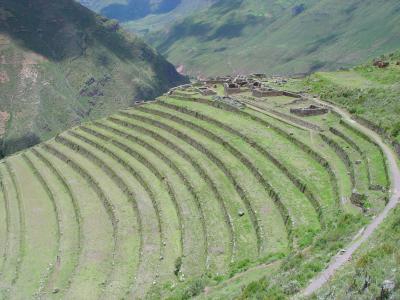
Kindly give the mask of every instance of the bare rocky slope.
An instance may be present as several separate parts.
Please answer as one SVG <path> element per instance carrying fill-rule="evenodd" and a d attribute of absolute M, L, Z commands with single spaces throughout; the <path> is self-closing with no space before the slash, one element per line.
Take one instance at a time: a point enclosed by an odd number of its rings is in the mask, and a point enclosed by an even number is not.
<path fill-rule="evenodd" d="M 175 68 L 154 50 L 137 37 L 124 32 L 116 22 L 97 15 L 79 4 L 71 0 L 42 1 L 24 0 L 19 1 L 2 0 L 0 7 L 0 131 L 2 138 L 2 154 L 9 154 L 49 138 L 66 129 L 83 121 L 107 115 L 119 109 L 130 105 L 139 99 L 149 99 L 186 80 L 176 72 Z"/>

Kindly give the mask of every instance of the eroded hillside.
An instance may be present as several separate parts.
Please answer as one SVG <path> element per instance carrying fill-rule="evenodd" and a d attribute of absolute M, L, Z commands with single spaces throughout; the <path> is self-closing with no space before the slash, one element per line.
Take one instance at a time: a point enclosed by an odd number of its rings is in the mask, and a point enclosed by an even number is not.
<path fill-rule="evenodd" d="M 3 140 L 2 153 L 8 154 L 51 137 L 63 130 L 84 120 L 104 116 L 118 109 L 129 106 L 139 99 L 147 99 L 157 96 L 172 86 L 186 81 L 175 70 L 173 66 L 166 61 L 137 37 L 126 34 L 117 23 L 96 15 L 87 9 L 71 0 L 51 1 L 17 1 L 5 0 L 0 8 L 0 130 Z"/>

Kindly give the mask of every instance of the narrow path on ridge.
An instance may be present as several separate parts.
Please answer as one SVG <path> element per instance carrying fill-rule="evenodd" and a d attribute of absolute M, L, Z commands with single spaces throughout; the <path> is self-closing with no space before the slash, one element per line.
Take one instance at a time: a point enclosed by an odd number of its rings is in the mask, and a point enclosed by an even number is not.
<path fill-rule="evenodd" d="M 400 172 L 395 153 L 392 150 L 388 145 L 384 143 L 379 135 L 373 131 L 365 127 L 352 119 L 350 114 L 344 110 L 320 100 L 313 99 L 314 101 L 327 106 L 336 112 L 340 114 L 342 118 L 351 124 L 357 129 L 372 138 L 382 149 L 386 157 L 391 185 L 390 196 L 389 202 L 380 214 L 373 219 L 369 225 L 363 231 L 356 235 L 352 242 L 345 248 L 345 252 L 334 256 L 326 269 L 313 279 L 302 293 L 303 296 L 310 296 L 325 284 L 338 270 L 341 267 L 350 260 L 353 254 L 375 231 L 386 218 L 392 209 L 396 207 L 399 202 L 400 194 Z"/>

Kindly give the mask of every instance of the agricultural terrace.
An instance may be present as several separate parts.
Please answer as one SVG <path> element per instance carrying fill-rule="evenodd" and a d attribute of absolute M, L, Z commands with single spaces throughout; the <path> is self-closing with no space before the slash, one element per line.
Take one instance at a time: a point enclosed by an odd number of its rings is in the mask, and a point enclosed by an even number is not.
<path fill-rule="evenodd" d="M 214 85 L 216 96 L 202 96 L 192 87 L 177 89 L 150 103 L 142 103 L 104 119 L 74 128 L 59 135 L 52 140 L 7 158 L 0 163 L 0 230 L 2 258 L 0 262 L 0 297 L 18 299 L 38 297 L 87 299 L 154 298 L 164 296 L 188 297 L 207 291 L 202 297 L 215 298 L 233 296 L 240 292 L 241 284 L 267 276 L 294 288 L 285 290 L 286 296 L 295 292 L 326 265 L 329 260 L 364 224 L 384 207 L 387 199 L 388 180 L 384 157 L 378 146 L 332 112 L 317 116 L 301 117 L 290 114 L 290 109 L 312 105 L 312 100 L 282 96 L 255 98 L 248 89 L 227 99 L 222 98 L 223 85 Z"/>

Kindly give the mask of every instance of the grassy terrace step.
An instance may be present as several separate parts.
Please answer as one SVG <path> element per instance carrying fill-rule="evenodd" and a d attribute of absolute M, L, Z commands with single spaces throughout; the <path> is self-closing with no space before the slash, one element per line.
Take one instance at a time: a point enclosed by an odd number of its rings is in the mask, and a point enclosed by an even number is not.
<path fill-rule="evenodd" d="M 52 265 L 56 260 L 58 248 L 57 242 L 59 238 L 57 229 L 58 227 L 53 205 L 41 183 L 21 156 L 17 155 L 7 159 L 7 163 L 9 167 L 10 174 L 14 181 L 23 207 L 26 227 L 25 228 L 24 256 L 17 274 L 17 278 L 13 284 L 10 291 L 10 296 L 19 299 L 27 297 L 37 297 L 41 291 Z"/>
<path fill-rule="evenodd" d="M 253 106 L 261 109 L 264 110 L 273 118 L 286 123 L 290 125 L 296 125 L 305 128 L 319 131 L 321 128 L 317 125 L 304 120 L 304 119 L 299 118 L 292 115 L 288 115 L 282 112 L 273 109 L 268 105 L 262 101 L 252 100 L 248 99 L 240 98 L 240 100 L 247 104 L 253 105 Z"/>
<path fill-rule="evenodd" d="M 367 167 L 365 162 L 361 154 L 356 150 L 345 140 L 339 135 L 333 133 L 333 132 L 337 133 L 338 131 L 334 128 L 330 129 L 329 139 L 337 145 L 333 147 L 339 147 L 341 152 L 343 152 L 343 159 L 348 167 L 349 168 L 350 176 L 354 176 L 354 181 L 353 186 L 354 190 L 367 196 L 366 202 L 364 206 L 365 209 L 368 209 L 370 214 L 375 214 L 379 212 L 384 206 L 386 199 L 385 193 L 381 191 L 377 191 L 369 190 L 368 177 Z"/>
<path fill-rule="evenodd" d="M 341 121 L 339 129 L 342 133 L 354 141 L 364 152 L 367 160 L 370 177 L 370 189 L 375 190 L 384 189 L 388 188 L 388 177 L 385 158 L 380 147 L 365 135 L 356 129 L 350 124 L 344 121 Z"/>
<path fill-rule="evenodd" d="M 264 114 L 251 110 L 247 110 L 246 114 L 253 120 L 264 127 L 264 129 L 270 129 L 267 135 L 265 131 L 259 131 L 258 133 L 266 134 L 266 138 L 271 138 L 269 135 L 273 132 L 274 139 L 272 137 L 274 151 L 280 152 L 280 160 L 289 162 L 294 170 L 303 176 L 308 185 L 316 190 L 314 193 L 320 197 L 321 205 L 322 210 L 327 209 L 326 214 L 337 216 L 338 211 L 342 210 L 339 199 L 338 179 L 332 167 L 331 162 L 324 157 L 315 149 L 308 145 L 312 144 L 311 135 L 304 136 L 304 132 L 286 124 L 272 119 Z M 280 147 L 275 143 L 283 142 Z M 256 137 L 259 139 L 262 137 Z M 284 150 L 281 152 L 278 150 Z"/>
<path fill-rule="evenodd" d="M 87 144 L 93 147 L 92 151 L 87 148 L 90 152 L 98 150 L 105 156 L 102 160 L 105 164 L 106 158 L 111 158 L 109 166 L 115 167 L 116 162 L 122 166 L 128 174 L 132 175 L 143 188 L 149 196 L 156 211 L 159 217 L 159 229 L 163 245 L 159 260 L 162 261 L 157 275 L 163 280 L 169 278 L 173 275 L 175 260 L 182 256 L 182 252 L 183 242 L 182 238 L 181 213 L 170 192 L 164 184 L 157 177 L 152 173 L 142 164 L 134 160 L 124 152 L 114 146 L 108 147 L 104 146 L 104 142 L 95 136 L 89 135 L 78 128 L 67 132 L 72 138 L 68 137 L 70 142 L 74 140 L 75 145 L 84 146 Z M 137 201 L 142 200 L 138 197 Z"/>
<path fill-rule="evenodd" d="M 284 219 L 289 236 L 292 230 L 293 220 L 290 219 L 290 215 L 287 209 L 283 204 L 278 193 L 273 188 L 258 169 L 254 165 L 238 148 L 207 129 L 205 128 L 208 126 L 207 122 L 198 124 L 191 122 L 194 120 L 189 119 L 176 116 L 180 114 L 175 111 L 169 111 L 167 114 L 168 109 L 163 108 L 163 111 L 158 110 L 149 105 L 145 107 L 139 107 L 137 110 L 147 113 L 156 115 L 167 120 L 170 120 L 179 125 L 181 125 L 195 131 L 203 137 L 223 146 L 233 156 L 238 159 L 259 184 L 260 184 L 273 200 L 280 212 L 283 219 Z M 229 169 L 224 166 L 223 160 L 219 159 L 206 149 L 201 150 L 212 159 L 223 171 L 227 176 L 233 178 L 233 177 Z M 211 131 L 216 129 L 212 126 Z M 249 201 L 249 207 L 251 205 Z M 234 183 L 236 185 L 235 180 Z"/>
<path fill-rule="evenodd" d="M 197 276 L 204 273 L 208 258 L 208 244 L 207 231 L 204 214 L 198 198 L 191 187 L 187 188 L 188 183 L 183 174 L 179 169 L 169 158 L 149 144 L 140 139 L 134 139 L 135 142 L 130 142 L 129 137 L 122 133 L 122 138 L 117 130 L 105 130 L 105 125 L 99 128 L 90 124 L 79 128 L 82 131 L 90 136 L 95 136 L 103 142 L 103 145 L 109 145 L 110 149 L 116 148 L 120 151 L 124 152 L 129 160 L 135 160 L 146 168 L 160 181 L 164 183 L 168 192 L 173 200 L 180 217 L 180 226 L 182 233 L 182 265 L 176 271 L 177 275 Z M 149 147 L 152 151 L 153 155 L 148 151 Z"/>
<path fill-rule="evenodd" d="M 354 189 L 356 184 L 355 171 L 354 165 L 349 155 L 346 151 L 342 146 L 342 145 L 337 142 L 333 139 L 324 134 L 320 134 L 321 139 L 328 145 L 332 148 L 332 149 L 340 158 L 343 162 L 347 169 L 347 172 L 350 178 L 351 188 L 352 191 Z"/>
<path fill-rule="evenodd" d="M 1 187 L 4 200 L 4 205 L 6 216 L 6 221 L 7 225 L 6 229 L 7 233 L 4 256 L 2 258 L 3 263 L 1 268 L 0 281 L 0 297 L 5 298 L 9 297 L 10 289 L 19 274 L 20 265 L 24 256 L 25 232 L 25 221 L 23 208 L 21 205 L 20 198 L 15 188 L 13 179 L 10 174 L 8 164 L 2 163 L 0 167 Z"/>
<path fill-rule="evenodd" d="M 167 120 L 171 120 L 179 126 L 187 127 L 199 134 L 205 141 L 210 140 L 222 146 L 234 157 L 239 160 L 248 171 L 271 198 L 275 203 L 287 228 L 287 230 L 290 238 L 291 236 L 293 221 L 287 209 L 283 204 L 280 198 L 280 196 L 266 180 L 263 175 L 243 153 L 230 143 L 216 135 L 211 131 L 206 129 L 208 123 L 201 124 L 199 125 L 194 123 L 190 120 L 178 117 L 176 111 L 171 111 L 167 114 L 168 109 L 162 109 L 165 111 L 156 110 L 149 105 L 145 107 L 139 107 L 137 110 L 154 115 L 156 115 Z M 212 159 L 223 171 L 227 177 L 232 178 L 234 177 L 229 168 L 225 167 L 222 159 L 218 159 L 212 152 L 208 151 L 207 146 L 201 151 Z M 248 197 L 243 188 L 243 193 L 238 193 L 245 197 Z M 234 186 L 238 184 L 237 180 L 233 179 Z M 251 209 L 251 201 L 248 200 L 248 205 Z M 215 128 L 210 129 L 214 130 Z"/>
<path fill-rule="evenodd" d="M 66 184 L 74 195 L 80 212 L 83 241 L 82 246 L 82 255 L 74 275 L 72 276 L 70 284 L 65 291 L 61 291 L 64 296 L 72 298 L 81 297 L 87 299 L 98 299 L 102 291 L 102 283 L 106 281 L 112 268 L 112 260 L 114 248 L 113 227 L 108 215 L 101 200 L 96 192 L 86 178 L 77 171 L 77 167 L 64 155 L 58 152 L 57 148 L 50 145 L 43 144 L 42 146 L 34 149 L 42 156 L 53 166 L 57 173 L 62 174 Z M 56 293 L 53 298 L 58 298 Z"/>
<path fill-rule="evenodd" d="M 321 218 L 321 209 L 317 200 L 317 197 L 308 189 L 306 185 L 301 179 L 297 177 L 288 169 L 275 157 L 268 151 L 248 136 L 243 134 L 229 125 L 221 122 L 213 117 L 206 116 L 198 111 L 200 110 L 192 110 L 187 106 L 191 103 L 185 102 L 187 103 L 180 102 L 179 105 L 173 104 L 170 102 L 160 101 L 155 103 L 157 104 L 180 112 L 185 114 L 207 122 L 212 124 L 217 127 L 224 130 L 224 134 L 221 134 L 222 136 L 227 133 L 231 134 L 237 138 L 239 138 L 248 145 L 256 150 L 263 158 L 268 160 L 288 178 L 297 189 L 305 195 L 314 207 L 314 208 L 317 213 L 321 223 L 324 221 Z M 273 171 L 274 175 L 276 174 L 275 171 Z M 280 180 L 286 181 L 281 178 Z"/>
<path fill-rule="evenodd" d="M 253 225 L 256 230 L 258 238 L 264 242 L 260 246 L 261 253 L 270 253 L 286 251 L 287 243 L 286 239 L 287 235 L 284 224 L 285 220 L 280 215 L 268 193 L 266 193 L 263 187 L 258 184 L 252 174 L 250 173 L 239 159 L 226 150 L 224 146 L 206 138 L 194 130 L 163 118 L 161 122 L 159 117 L 151 113 L 142 112 L 135 110 L 131 110 L 133 111 L 120 113 L 126 117 L 141 121 L 158 128 L 166 132 L 169 132 L 187 144 L 197 149 L 209 158 L 224 174 L 235 188 L 240 197 L 246 206 L 248 213 L 252 219 Z"/>
<path fill-rule="evenodd" d="M 329 137 L 324 134 L 314 134 L 311 132 L 313 144 L 313 148 L 318 150 L 321 155 L 330 161 L 332 169 L 337 179 L 338 185 L 339 193 L 341 197 L 341 203 L 346 211 L 350 211 L 354 210 L 354 206 L 347 200 L 350 198 L 355 183 L 354 170 L 351 165 L 351 163 L 346 152 Z"/>
<path fill-rule="evenodd" d="M 117 129 L 130 134 L 139 133 L 141 138 L 145 140 L 147 144 L 153 144 L 175 162 L 180 169 L 184 171 L 184 175 L 195 189 L 198 194 L 200 199 L 204 200 L 203 207 L 205 214 L 207 227 L 210 234 L 209 241 L 212 251 L 209 251 L 211 269 L 220 272 L 225 272 L 229 263 L 238 260 L 248 258 L 255 258 L 258 254 L 254 231 L 253 231 L 249 217 L 246 215 L 239 219 L 237 216 L 237 211 L 245 209 L 234 189 L 230 184 L 229 180 L 205 157 L 195 149 L 183 143 L 174 136 L 168 133 L 159 134 L 159 130 L 139 121 L 135 121 L 130 118 L 122 117 L 110 117 L 109 121 L 112 126 L 113 130 Z M 235 229 L 241 235 L 237 236 L 233 236 L 234 231 L 233 224 Z M 240 249 L 235 254 L 231 249 L 235 250 Z M 242 244 L 245 248 L 241 249 Z"/>
<path fill-rule="evenodd" d="M 184 103 L 190 107 L 190 109 L 210 117 L 218 116 L 218 120 L 223 123 L 230 126 L 244 135 L 250 138 L 276 158 L 287 169 L 297 178 L 299 178 L 305 183 L 306 189 L 316 196 L 324 217 L 331 218 L 337 215 L 337 210 L 338 204 L 336 186 L 337 185 L 336 178 L 330 173 L 326 169 L 328 162 L 304 143 L 298 140 L 300 135 L 305 140 L 309 140 L 309 136 L 305 134 L 306 132 L 287 125 L 261 113 L 247 109 L 243 111 L 238 110 L 226 105 L 204 99 L 196 99 L 198 100 L 168 98 L 168 102 L 177 105 Z"/>
<path fill-rule="evenodd" d="M 164 249 L 162 245 L 159 217 L 152 201 L 147 193 L 131 174 L 124 169 L 121 165 L 94 148 L 73 137 L 60 136 L 56 139 L 58 147 L 62 147 L 63 151 L 75 162 L 79 161 L 84 167 L 92 180 L 104 195 L 103 200 L 110 214 L 110 218 L 114 225 L 115 251 L 113 255 L 113 269 L 105 285 L 104 297 L 110 297 L 110 295 L 120 295 L 120 297 L 129 292 L 133 284 L 137 285 L 139 281 L 134 278 L 136 272 L 141 272 L 140 283 L 143 287 L 151 285 L 159 268 L 159 258 Z M 133 293 L 139 293 L 143 290 L 134 288 Z M 145 263 L 147 269 L 142 269 Z M 98 175 L 103 173 L 105 176 Z"/>
<path fill-rule="evenodd" d="M 2 177 L 0 174 L 0 246 L 0 274 L 2 274 L 7 256 L 7 253 L 10 224 L 10 216 L 8 200 L 6 198 L 4 186 L 2 182 Z"/>
<path fill-rule="evenodd" d="M 355 171 L 356 181 L 356 189 L 363 192 L 367 191 L 370 185 L 370 174 L 368 166 L 368 162 L 367 158 L 365 154 L 361 149 L 351 138 L 347 136 L 336 127 L 330 127 L 330 132 L 336 137 L 336 141 L 341 144 L 343 148 L 347 149 L 349 156 L 352 160 Z M 357 164 L 353 162 L 359 161 L 362 163 Z"/>
<path fill-rule="evenodd" d="M 114 118 L 113 123 L 110 122 L 96 123 L 96 126 L 130 141 L 132 143 L 141 145 L 144 149 L 146 154 L 153 153 L 156 157 L 160 158 L 169 166 L 174 170 L 194 198 L 201 215 L 204 219 L 203 226 L 206 227 L 208 248 L 208 256 L 207 265 L 214 264 L 221 254 L 217 251 L 223 244 L 225 237 L 221 235 L 225 232 L 224 227 L 224 212 L 220 212 L 219 204 L 217 198 L 222 197 L 206 171 L 191 158 L 180 146 L 173 144 L 168 140 L 154 132 L 143 127 L 119 120 Z M 230 190 L 226 188 L 223 192 L 230 197 Z M 251 249 L 249 248 L 248 256 L 251 254 Z M 250 239 L 245 241 L 250 244 Z M 232 195 L 233 200 L 236 195 Z"/>
<path fill-rule="evenodd" d="M 135 218 L 132 213 L 127 207 L 122 214 L 124 223 L 120 224 L 120 211 L 121 207 L 116 208 L 111 198 L 114 196 L 122 202 L 125 198 L 123 193 L 116 187 L 112 183 L 106 176 L 98 176 L 98 174 L 102 174 L 102 169 L 95 166 L 89 161 L 70 148 L 58 142 L 54 142 L 50 145 L 46 145 L 47 149 L 52 148 L 59 158 L 69 163 L 74 170 L 83 176 L 91 188 L 95 191 L 105 210 L 112 225 L 113 233 L 111 259 L 113 267 L 108 274 L 107 280 L 103 284 L 104 287 L 110 287 L 115 280 L 115 269 L 117 269 L 123 265 L 125 266 L 131 263 L 133 268 L 136 265 L 130 261 L 127 262 L 123 260 L 123 253 L 129 251 L 134 251 L 136 247 L 129 248 L 127 241 L 120 239 L 126 236 L 129 231 L 134 232 L 129 223 L 127 225 L 125 217 Z M 123 279 L 118 278 L 122 284 L 127 283 L 122 279 L 126 280 L 122 275 Z M 118 287 L 121 291 L 124 287 L 123 285 Z M 74 291 L 73 286 L 68 291 Z M 62 140 L 62 136 L 57 138 Z M 107 190 L 102 187 L 107 186 Z M 135 256 L 132 258 L 138 260 Z M 122 205 L 122 203 L 117 203 Z"/>
<path fill-rule="evenodd" d="M 209 138 L 224 145 L 232 154 L 238 157 L 275 201 L 280 209 L 282 217 L 289 218 L 291 223 L 287 230 L 295 230 L 294 235 L 297 240 L 301 239 L 310 241 L 309 234 L 319 230 L 318 217 L 316 212 L 309 201 L 285 175 L 271 162 L 258 152 L 254 151 L 254 147 L 259 145 L 246 143 L 246 137 L 235 131 L 228 126 L 224 126 L 214 119 L 209 118 L 204 122 L 198 113 L 191 111 L 186 111 L 182 112 L 182 107 L 170 105 L 166 103 L 157 102 L 156 105 L 149 105 L 145 108 L 157 115 L 164 114 L 168 118 L 175 120 L 192 128 L 203 134 Z"/>
<path fill-rule="evenodd" d="M 37 150 L 33 149 L 23 154 L 24 159 L 28 161 L 37 176 L 46 188 L 48 194 L 54 205 L 58 218 L 59 229 L 60 233 L 59 248 L 57 259 L 54 263 L 50 271 L 46 284 L 43 289 L 43 294 L 50 294 L 56 289 L 63 291 L 69 286 L 69 282 L 78 264 L 82 246 L 79 210 L 76 204 L 76 200 L 72 198 L 71 192 L 63 179 L 40 153 Z"/>
<path fill-rule="evenodd" d="M 50 262 L 49 265 L 48 270 L 41 280 L 40 288 L 37 293 L 40 297 L 46 292 L 43 290 L 47 289 L 54 274 L 60 266 L 60 258 L 64 255 L 61 252 L 61 228 L 62 226 L 60 216 L 61 212 L 56 201 L 56 197 L 54 193 L 50 188 L 48 184 L 44 178 L 41 172 L 31 159 L 26 153 L 22 153 L 21 156 L 30 170 L 34 175 L 35 179 L 39 182 L 42 188 L 45 192 L 53 210 L 54 216 L 56 220 L 55 233 L 56 238 L 55 242 L 56 250 L 56 256 L 53 262 Z M 66 255 L 67 262 L 69 257 Z"/>

